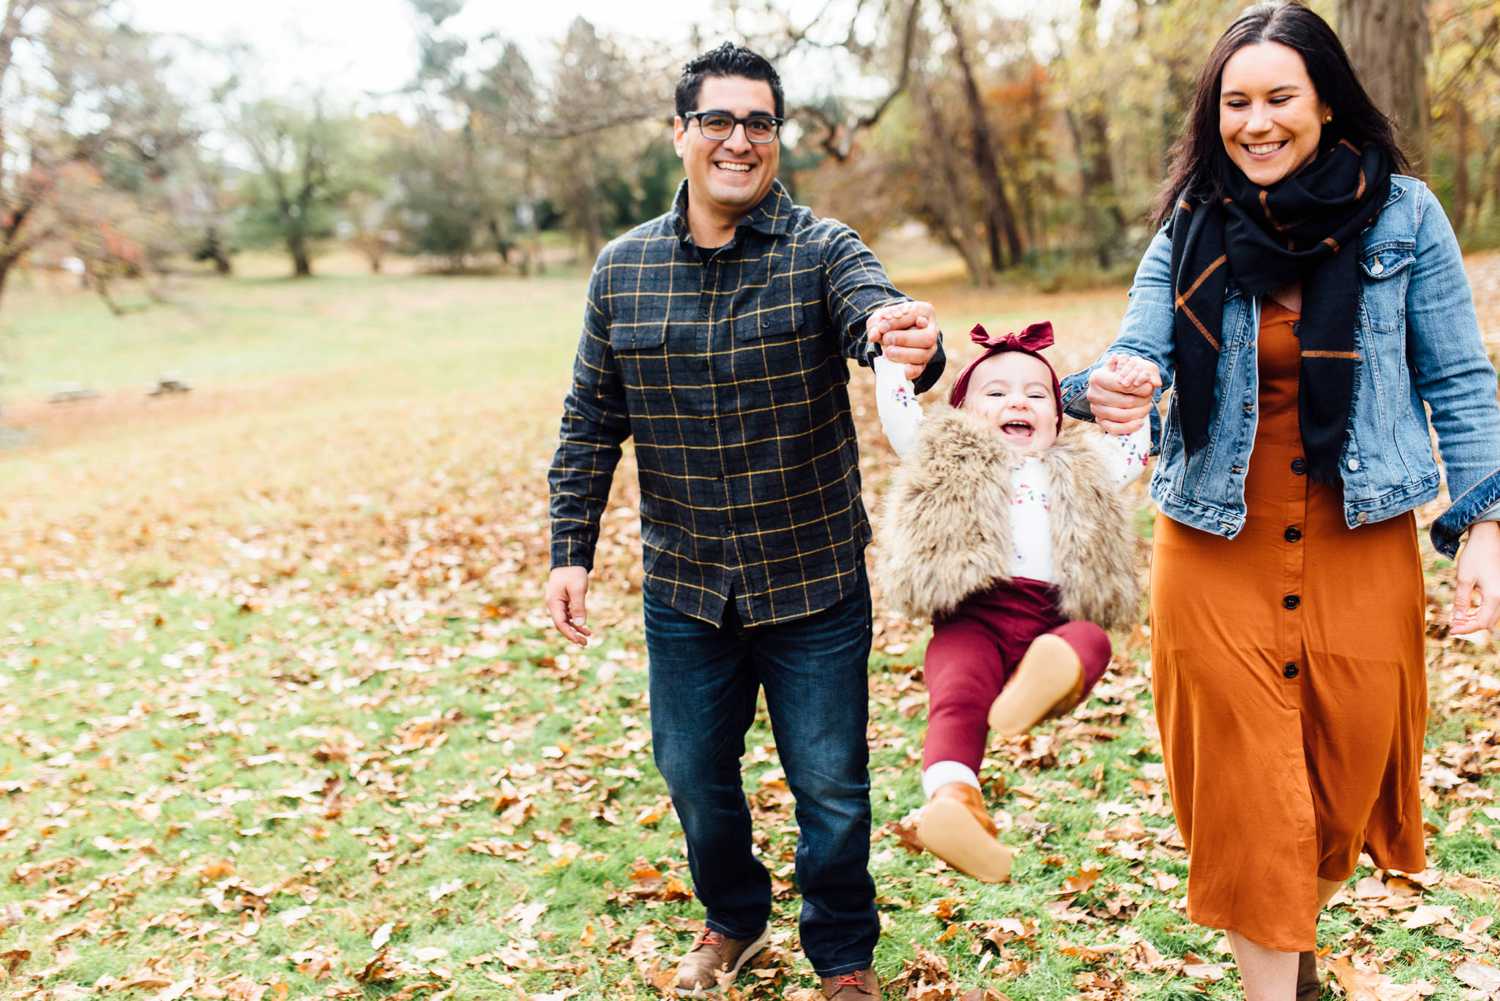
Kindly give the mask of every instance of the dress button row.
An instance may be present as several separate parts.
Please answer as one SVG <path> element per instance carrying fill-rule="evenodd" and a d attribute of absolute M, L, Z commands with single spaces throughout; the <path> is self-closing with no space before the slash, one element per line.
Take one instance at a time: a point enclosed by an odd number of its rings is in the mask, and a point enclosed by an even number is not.
<path fill-rule="evenodd" d="M 1305 474 L 1307 467 L 1306 460 L 1302 457 L 1297 457 L 1291 461 L 1291 471 L 1297 475 L 1301 475 Z"/>
<path fill-rule="evenodd" d="M 1292 679 L 1298 676 L 1299 670 L 1297 665 L 1293 662 L 1288 662 L 1284 665 L 1283 672 L 1285 678 Z"/>
<path fill-rule="evenodd" d="M 1288 610 L 1295 610 L 1300 606 L 1301 600 L 1300 596 L 1296 594 L 1286 594 L 1282 601 L 1283 606 Z"/>

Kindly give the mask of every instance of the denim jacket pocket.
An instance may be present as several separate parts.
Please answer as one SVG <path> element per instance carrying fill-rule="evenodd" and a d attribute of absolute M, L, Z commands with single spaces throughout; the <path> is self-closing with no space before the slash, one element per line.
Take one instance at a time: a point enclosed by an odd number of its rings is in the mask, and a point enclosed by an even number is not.
<path fill-rule="evenodd" d="M 1414 242 L 1406 240 L 1384 242 L 1378 245 L 1365 248 L 1360 258 L 1361 283 L 1360 296 L 1360 319 L 1367 329 L 1389 334 L 1403 332 L 1405 323 L 1405 299 L 1410 265 L 1415 261 Z"/>

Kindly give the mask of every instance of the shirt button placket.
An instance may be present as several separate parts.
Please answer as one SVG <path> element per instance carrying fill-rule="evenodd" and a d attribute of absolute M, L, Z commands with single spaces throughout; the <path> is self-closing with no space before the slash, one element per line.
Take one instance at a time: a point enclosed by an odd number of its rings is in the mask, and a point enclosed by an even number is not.
<path fill-rule="evenodd" d="M 717 308 L 721 270 L 718 256 L 724 248 L 718 248 L 705 256 L 701 265 L 701 288 L 699 302 L 699 315 L 707 330 L 704 378 L 713 427 L 718 435 L 719 415 L 727 410 L 719 396 L 720 375 L 719 368 L 721 356 L 717 349 L 721 343 L 732 345 L 731 319 L 720 315 Z M 733 490 L 725 458 L 722 440 L 718 440 L 719 447 L 712 453 L 714 462 L 713 479 L 721 505 L 720 526 L 719 530 L 721 561 L 730 568 L 725 571 L 729 592 L 744 591 L 742 576 L 743 561 L 735 531 Z M 724 338 L 720 340 L 721 324 Z"/>

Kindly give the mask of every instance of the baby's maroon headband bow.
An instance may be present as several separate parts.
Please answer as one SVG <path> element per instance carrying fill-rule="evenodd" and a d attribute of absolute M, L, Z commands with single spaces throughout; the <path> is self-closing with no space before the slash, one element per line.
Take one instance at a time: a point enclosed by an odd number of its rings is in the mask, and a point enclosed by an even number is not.
<path fill-rule="evenodd" d="M 1036 352 L 1051 346 L 1054 342 L 1053 327 L 1049 320 L 1027 325 L 1020 333 L 1012 333 L 999 337 L 989 334 L 982 324 L 976 324 L 970 331 L 971 338 L 974 343 L 990 348 Z"/>
<path fill-rule="evenodd" d="M 1035 357 L 1045 365 L 1050 373 L 1056 410 L 1056 428 L 1060 433 L 1062 426 L 1062 411 L 1060 385 L 1055 371 L 1040 351 L 1054 344 L 1053 327 L 1049 320 L 1028 325 L 1019 333 L 1011 333 L 999 338 L 989 334 L 981 324 L 976 324 L 970 331 L 971 340 L 986 349 L 963 369 L 950 390 L 949 402 L 952 407 L 961 407 L 966 397 L 969 383 L 974 369 L 986 359 L 1000 353 L 1018 351 Z"/>

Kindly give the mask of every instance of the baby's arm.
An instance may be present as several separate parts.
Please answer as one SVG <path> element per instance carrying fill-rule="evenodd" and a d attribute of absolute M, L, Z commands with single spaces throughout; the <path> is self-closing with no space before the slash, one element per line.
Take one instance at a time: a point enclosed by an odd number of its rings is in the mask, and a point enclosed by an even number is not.
<path fill-rule="evenodd" d="M 891 362 L 882 355 L 874 358 L 873 363 L 875 375 L 877 411 L 884 431 L 897 456 L 905 457 L 914 445 L 922 418 L 922 410 L 918 403 L 912 382 L 906 378 L 904 366 Z"/>
<path fill-rule="evenodd" d="M 1149 421 L 1144 421 L 1141 427 L 1128 435 L 1103 434 L 1100 453 L 1116 486 L 1123 487 L 1132 482 L 1144 472 L 1149 458 L 1151 443 Z M 1157 387 L 1161 385 L 1159 370 L 1152 362 L 1133 356 L 1116 355 L 1110 357 L 1105 364 L 1121 378 L 1126 390 L 1147 384 Z"/>

